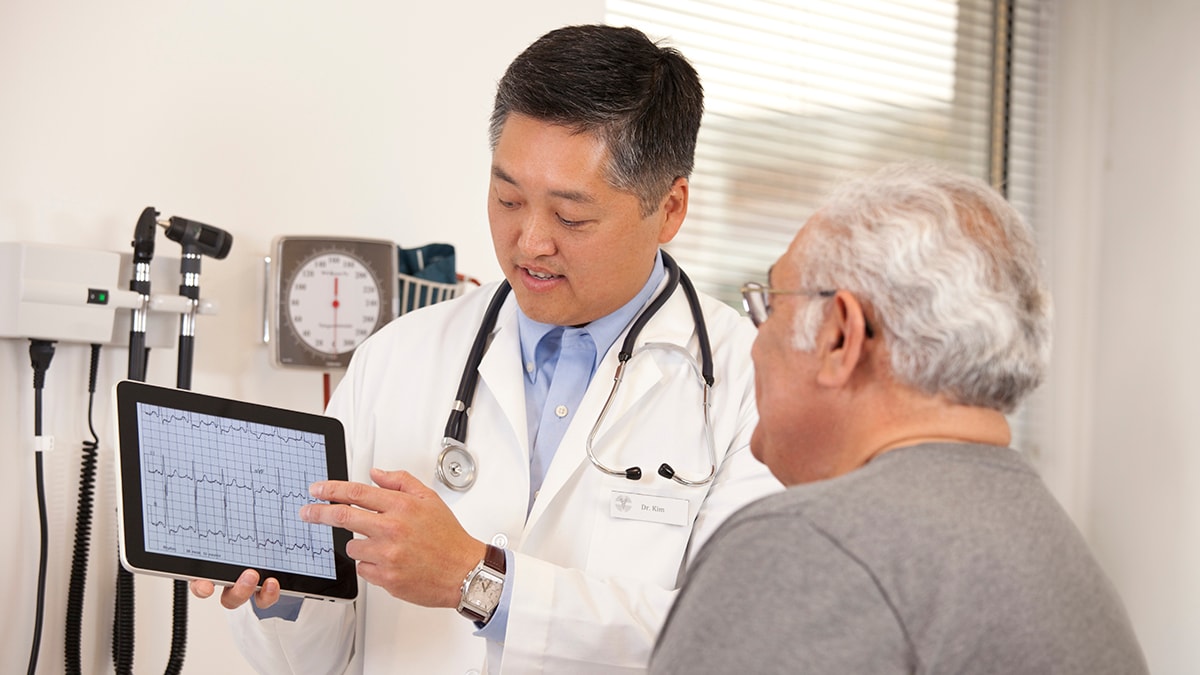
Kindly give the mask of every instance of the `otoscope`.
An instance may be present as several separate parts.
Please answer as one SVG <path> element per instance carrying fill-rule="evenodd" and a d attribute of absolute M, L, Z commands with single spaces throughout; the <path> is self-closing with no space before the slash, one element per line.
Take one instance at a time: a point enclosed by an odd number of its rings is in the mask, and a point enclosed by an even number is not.
<path fill-rule="evenodd" d="M 202 257 L 206 255 L 219 260 L 227 256 L 232 245 L 232 235 L 216 227 L 176 216 L 158 221 L 158 225 L 164 228 L 168 238 L 179 243 L 182 247 L 180 295 L 190 299 L 190 309 L 181 315 L 177 376 L 177 388 L 190 389 L 194 349 L 195 317 L 199 302 L 199 281 Z"/>
<path fill-rule="evenodd" d="M 178 349 L 177 374 L 177 388 L 190 390 L 194 355 L 195 317 L 199 304 L 200 292 L 199 283 L 202 257 L 206 255 L 218 260 L 226 257 L 232 245 L 232 236 L 219 228 L 176 216 L 158 221 L 158 225 L 164 228 L 166 236 L 181 245 L 182 251 L 180 267 L 181 279 L 179 293 L 190 300 L 189 309 L 181 315 Z M 166 675 L 176 675 L 181 671 L 186 645 L 187 623 L 188 583 L 177 579 L 173 584 L 173 624 L 171 646 Z"/>

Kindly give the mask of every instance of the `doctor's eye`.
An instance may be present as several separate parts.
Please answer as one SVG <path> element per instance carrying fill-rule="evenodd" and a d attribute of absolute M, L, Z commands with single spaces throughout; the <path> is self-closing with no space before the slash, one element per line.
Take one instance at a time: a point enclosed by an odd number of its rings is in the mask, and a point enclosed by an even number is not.
<path fill-rule="evenodd" d="M 591 221 L 586 219 L 580 220 L 574 220 L 566 218 L 560 214 L 556 213 L 556 217 L 563 226 L 570 228 L 581 226 Z"/>

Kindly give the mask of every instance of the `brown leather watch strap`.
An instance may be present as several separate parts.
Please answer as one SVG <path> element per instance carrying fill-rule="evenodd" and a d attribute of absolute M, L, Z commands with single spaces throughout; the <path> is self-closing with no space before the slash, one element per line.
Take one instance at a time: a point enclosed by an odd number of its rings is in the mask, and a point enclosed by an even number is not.
<path fill-rule="evenodd" d="M 506 574 L 506 556 L 504 550 L 496 546 L 488 544 L 483 561 L 486 565 L 502 574 Z"/>

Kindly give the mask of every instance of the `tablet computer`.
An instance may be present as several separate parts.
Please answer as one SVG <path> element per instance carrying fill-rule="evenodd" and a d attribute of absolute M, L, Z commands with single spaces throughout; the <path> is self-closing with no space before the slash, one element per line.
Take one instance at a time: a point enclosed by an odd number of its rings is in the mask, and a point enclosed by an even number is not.
<path fill-rule="evenodd" d="M 344 552 L 352 534 L 344 529 L 302 522 L 297 513 L 304 504 L 318 502 L 309 495 L 309 484 L 319 480 L 348 478 L 343 426 L 337 419 L 125 380 L 115 384 L 115 406 L 119 443 L 117 458 L 120 562 L 130 571 L 184 579 L 207 579 L 219 584 L 232 584 L 246 568 L 256 569 L 263 579 L 276 577 L 284 594 L 334 600 L 353 600 L 357 594 L 355 563 Z"/>

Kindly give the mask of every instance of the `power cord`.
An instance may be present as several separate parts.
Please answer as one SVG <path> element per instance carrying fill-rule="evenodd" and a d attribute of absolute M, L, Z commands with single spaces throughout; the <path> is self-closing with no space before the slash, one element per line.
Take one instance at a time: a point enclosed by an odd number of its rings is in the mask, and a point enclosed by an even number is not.
<path fill-rule="evenodd" d="M 28 670 L 28 675 L 35 675 L 39 653 L 44 612 L 45 583 L 46 579 L 48 551 L 48 527 L 44 488 L 44 471 L 41 441 L 42 437 L 42 392 L 45 380 L 45 374 L 50 365 L 55 350 L 53 341 L 31 339 L 29 352 L 34 375 L 33 380 L 35 400 L 34 415 L 36 493 L 38 502 L 40 529 L 40 553 L 34 631 Z"/>

